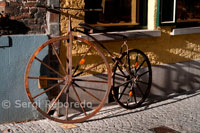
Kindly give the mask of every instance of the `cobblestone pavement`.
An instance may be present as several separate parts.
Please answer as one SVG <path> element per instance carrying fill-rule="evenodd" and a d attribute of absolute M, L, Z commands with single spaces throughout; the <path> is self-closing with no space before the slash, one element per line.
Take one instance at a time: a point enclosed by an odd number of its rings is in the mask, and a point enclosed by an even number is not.
<path fill-rule="evenodd" d="M 189 92 L 183 94 L 177 95 L 172 95 L 168 98 L 164 100 L 158 101 L 142 107 L 132 110 L 126 110 L 116 105 L 105 106 L 99 113 L 86 122 L 73 124 L 67 124 L 57 123 L 53 121 L 47 119 L 23 123 L 11 124 L 0 124 L 0 130 L 6 132 L 20 132 L 18 133 L 25 132 L 23 133 L 32 132 L 38 132 L 42 133 L 44 132 L 48 133 L 48 132 L 52 133 L 56 132 L 63 133 L 86 132 L 84 133 L 93 132 L 97 133 L 100 132 L 120 132 L 152 133 L 153 131 L 149 129 L 158 127 L 163 126 L 167 127 L 182 133 L 200 133 L 200 90 Z"/>

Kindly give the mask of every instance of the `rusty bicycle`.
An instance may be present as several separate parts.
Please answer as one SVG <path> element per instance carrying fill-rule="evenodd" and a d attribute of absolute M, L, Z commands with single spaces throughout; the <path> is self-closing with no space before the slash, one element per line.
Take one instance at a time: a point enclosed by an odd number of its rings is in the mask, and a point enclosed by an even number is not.
<path fill-rule="evenodd" d="M 102 42 L 98 41 L 92 34 L 84 31 L 91 30 L 99 30 L 87 24 L 80 24 L 80 27 L 76 27 L 72 28 L 72 24 L 71 15 L 68 15 L 68 32 L 67 36 L 62 36 L 51 39 L 44 43 L 37 49 L 35 51 L 30 58 L 26 67 L 24 79 L 26 92 L 29 99 L 37 110 L 44 116 L 52 120 L 63 123 L 75 123 L 84 121 L 90 118 L 99 112 L 99 111 L 105 103 L 110 93 L 112 94 L 116 102 L 121 106 L 127 109 L 133 109 L 141 105 L 149 95 L 152 81 L 152 74 L 151 65 L 147 56 L 141 51 L 137 49 L 128 49 L 128 42 L 126 36 L 121 36 L 122 44 L 120 55 L 116 56 L 105 47 Z M 44 8 L 55 13 L 61 13 L 65 14 L 60 7 L 51 7 L 42 5 L 36 6 Z M 65 8 L 63 10 L 98 11 L 102 9 L 87 9 Z M 91 39 L 86 39 L 75 35 L 78 32 Z M 117 33 L 102 33 L 108 36 L 119 36 Z M 113 69 L 110 68 L 111 62 L 113 62 Z M 111 61 L 107 62 L 110 56 Z"/>

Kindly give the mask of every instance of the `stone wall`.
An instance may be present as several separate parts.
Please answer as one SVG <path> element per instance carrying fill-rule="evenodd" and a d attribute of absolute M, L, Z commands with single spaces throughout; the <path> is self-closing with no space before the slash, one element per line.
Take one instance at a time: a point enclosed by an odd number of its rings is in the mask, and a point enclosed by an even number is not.
<path fill-rule="evenodd" d="M 36 6 L 37 4 L 46 5 L 53 5 L 58 7 L 61 5 L 60 4 L 59 0 L 31 0 L 0 0 L 0 13 L 4 16 L 1 16 L 0 21 L 0 33 L 1 35 L 20 34 L 49 34 L 55 36 L 59 35 L 60 33 L 60 27 L 59 23 L 60 17 L 59 19 L 59 14 L 52 13 L 43 8 L 39 8 Z"/>
<path fill-rule="evenodd" d="M 46 23 L 46 15 L 47 11 L 45 9 L 39 8 L 36 7 L 36 4 L 46 4 L 46 0 L 38 1 L 40 0 L 11 0 L 7 1 L 1 0 L 0 3 L 0 10 L 2 14 L 7 15 L 6 18 L 8 20 L 1 18 L 1 22 L 4 29 L 1 30 L 2 34 L 21 34 L 30 33 L 28 34 L 37 33 L 46 33 L 46 30 L 45 30 L 47 26 Z M 26 28 L 26 29 L 24 32 L 23 29 Z M 20 26 L 20 28 L 16 28 L 19 26 Z M 6 29 L 4 28 L 7 27 Z"/>

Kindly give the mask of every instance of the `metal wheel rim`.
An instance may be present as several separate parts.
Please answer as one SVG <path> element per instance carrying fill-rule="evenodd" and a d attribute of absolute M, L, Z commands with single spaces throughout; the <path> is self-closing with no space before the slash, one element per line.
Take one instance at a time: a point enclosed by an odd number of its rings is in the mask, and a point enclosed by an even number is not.
<path fill-rule="evenodd" d="M 25 73 L 24 79 L 25 83 L 25 87 L 28 98 L 35 108 L 44 116 L 54 121 L 60 122 L 63 123 L 75 123 L 85 121 L 85 120 L 90 118 L 95 115 L 95 114 L 99 112 L 100 108 L 101 109 L 105 102 L 109 94 L 111 86 L 111 76 L 110 67 L 105 57 L 99 49 L 92 43 L 85 39 L 76 37 L 78 39 L 93 46 L 94 49 L 98 51 L 101 56 L 102 56 L 104 61 L 107 68 L 108 74 L 108 90 L 107 90 L 105 95 L 103 99 L 97 108 L 91 113 L 85 117 L 75 120 L 63 120 L 55 118 L 54 118 L 50 116 L 40 109 L 34 101 L 30 93 L 29 88 L 28 78 L 28 74 L 30 70 L 31 64 L 38 53 L 45 47 L 50 43 L 55 41 L 64 39 L 68 39 L 68 37 L 59 37 L 50 40 L 43 44 L 37 49 L 36 50 L 31 57 L 28 62 Z"/>
<path fill-rule="evenodd" d="M 152 74 L 151 65 L 149 60 L 147 56 L 141 51 L 137 49 L 133 49 L 129 50 L 129 52 L 133 52 L 140 53 L 145 59 L 148 66 L 147 67 L 149 70 L 149 80 L 148 85 L 145 91 L 145 94 L 140 101 L 136 104 L 135 104 L 132 106 L 125 105 L 121 102 L 119 100 L 115 95 L 116 92 L 114 91 L 115 87 L 114 89 L 115 83 L 115 72 L 117 68 L 118 62 L 116 62 L 115 66 L 113 68 L 113 82 L 112 93 L 113 97 L 118 104 L 122 107 L 128 109 L 133 109 L 138 107 L 145 101 L 148 96 L 149 95 L 152 81 Z M 126 52 L 122 53 L 122 54 L 119 59 L 120 61 L 125 55 L 126 57 L 127 52 Z"/>

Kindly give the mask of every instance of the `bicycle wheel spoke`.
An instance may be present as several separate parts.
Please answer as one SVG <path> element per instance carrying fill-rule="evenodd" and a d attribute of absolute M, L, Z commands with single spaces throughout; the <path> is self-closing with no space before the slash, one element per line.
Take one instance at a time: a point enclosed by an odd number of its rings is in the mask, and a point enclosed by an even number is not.
<path fill-rule="evenodd" d="M 138 51 L 137 53 L 135 63 L 135 71 L 137 72 L 138 60 Z"/>
<path fill-rule="evenodd" d="M 60 97 L 61 95 L 64 91 L 67 86 L 66 92 L 67 90 L 68 92 L 68 90 L 71 85 L 71 84 L 70 82 L 68 88 L 67 85 L 69 84 L 65 84 L 65 85 L 61 90 L 57 97 L 56 98 L 53 102 L 49 109 L 48 108 L 47 114 L 50 112 L 53 107 Z"/>
<path fill-rule="evenodd" d="M 135 103 L 137 104 L 136 94 L 135 93 L 134 85 L 133 83 L 131 87 L 133 94 Z"/>
<path fill-rule="evenodd" d="M 144 94 L 142 90 L 138 84 L 136 82 L 136 85 L 143 97 L 144 97 Z"/>
<path fill-rule="evenodd" d="M 64 78 L 60 78 L 52 77 L 32 77 L 30 76 L 27 78 L 32 79 L 36 79 L 49 80 L 66 80 Z"/>
<path fill-rule="evenodd" d="M 119 98 L 119 101 L 121 99 L 125 91 L 128 86 L 128 85 L 127 83 L 121 94 Z"/>
<path fill-rule="evenodd" d="M 50 66 L 45 63 L 38 58 L 36 57 L 34 58 L 40 62 L 49 69 L 56 73 L 57 74 L 62 77 L 65 77 L 63 75 L 58 72 Z"/>
<path fill-rule="evenodd" d="M 138 76 L 139 78 L 143 76 L 148 73 L 150 72 L 148 71 L 147 71 L 143 73 Z"/>
<path fill-rule="evenodd" d="M 46 117 L 54 121 L 64 123 L 78 123 L 90 118 L 96 114 L 102 108 L 105 103 L 110 92 L 112 81 L 111 79 L 112 77 L 109 63 L 108 63 L 107 59 L 100 49 L 95 45 L 97 44 L 89 41 L 89 40 L 72 35 L 74 33 L 70 32 L 67 36 L 57 37 L 49 40 L 44 43 L 38 48 L 35 51 L 30 58 L 28 63 L 26 69 L 24 77 L 24 83 L 27 95 L 30 101 L 39 112 Z M 44 100 L 50 100 L 50 103 L 44 107 L 38 105 L 35 101 L 39 101 L 43 103 L 47 102 Z M 38 86 L 34 85 L 40 83 Z M 108 74 L 104 74 L 105 71 Z"/>
<path fill-rule="evenodd" d="M 133 95 L 135 103 L 137 104 L 137 101 L 135 92 L 133 90 Z"/>
<path fill-rule="evenodd" d="M 140 65 L 136 71 L 137 74 L 138 71 L 145 62 L 147 60 L 143 60 L 143 61 Z"/>
<path fill-rule="evenodd" d="M 81 106 L 81 108 L 85 116 L 87 116 L 86 112 L 83 107 L 81 103 L 80 97 L 79 97 L 77 92 L 73 84 L 72 83 L 72 87 L 74 91 L 80 106 Z"/>
<path fill-rule="evenodd" d="M 143 81 L 138 80 L 137 82 L 139 82 L 143 84 L 147 85 L 150 84 Z"/>
<path fill-rule="evenodd" d="M 117 88 L 126 84 L 132 82 L 132 80 L 129 80 L 125 82 L 115 87 Z"/>
<path fill-rule="evenodd" d="M 57 86 L 63 83 L 65 81 L 61 81 L 63 82 L 60 82 L 50 87 L 41 93 L 40 93 L 33 97 L 33 99 L 34 99 L 39 96 L 51 90 Z"/>
<path fill-rule="evenodd" d="M 118 68 L 122 74 L 126 77 L 127 76 L 120 67 L 121 66 L 117 65 Z"/>
<path fill-rule="evenodd" d="M 123 67 L 124 67 L 126 71 L 130 76 L 130 71 L 128 70 L 126 65 L 122 62 L 120 61 L 122 60 L 118 61 L 122 66 Z M 123 69 L 119 70 L 122 71 L 122 70 Z"/>
<path fill-rule="evenodd" d="M 118 73 L 116 73 L 114 74 L 125 78 L 127 77 Z"/>
<path fill-rule="evenodd" d="M 88 53 L 92 47 L 90 46 L 85 54 L 80 60 L 78 63 L 78 64 L 75 69 L 72 75 L 73 76 L 79 68 L 81 64 L 81 61 L 84 60 Z"/>
<path fill-rule="evenodd" d="M 112 92 L 117 103 L 123 107 L 127 109 L 133 109 L 138 107 L 144 102 L 147 97 L 148 96 L 152 80 L 152 75 L 151 66 L 148 57 L 141 51 L 137 49 L 131 49 L 127 51 L 129 52 L 124 52 L 120 57 L 118 62 L 114 65 L 113 70 L 113 87 L 120 87 L 121 91 L 121 92 L 115 91 Z M 119 72 L 117 73 L 119 66 L 120 66 L 124 73 Z M 123 87 L 127 84 L 128 84 L 127 90 L 123 93 L 124 89 Z M 122 77 L 125 75 L 123 74 L 127 74 L 127 77 Z M 120 96 L 119 92 L 120 94 L 122 92 Z"/>
<path fill-rule="evenodd" d="M 69 108 L 70 107 L 66 106 L 65 115 L 66 118 L 64 119 L 68 120 L 68 114 Z M 66 103 L 69 103 L 69 91 L 67 91 L 66 94 Z"/>
<path fill-rule="evenodd" d="M 131 68 L 130 59 L 129 51 L 128 54 L 128 62 L 129 72 L 131 72 Z"/>
<path fill-rule="evenodd" d="M 51 45 L 56 56 L 59 62 L 59 64 L 60 64 L 62 69 L 65 74 L 66 76 L 67 74 L 64 67 L 63 63 L 61 61 L 60 57 L 59 57 L 55 47 L 52 43 Z"/>
<path fill-rule="evenodd" d="M 82 71 L 83 72 L 80 72 L 72 77 L 76 77 L 84 73 L 89 71 L 94 68 L 104 63 L 105 62 L 101 62 L 97 64 L 96 64 L 91 67 L 87 69 Z"/>
<path fill-rule="evenodd" d="M 95 99 L 100 102 L 101 102 L 101 100 L 91 93 L 82 87 L 75 83 L 74 82 L 75 86 L 76 86 L 82 90 Z"/>
<path fill-rule="evenodd" d="M 81 79 L 75 79 L 73 80 L 77 81 L 90 82 L 102 83 L 106 83 L 107 84 L 109 82 L 105 81 L 93 80 Z"/>

